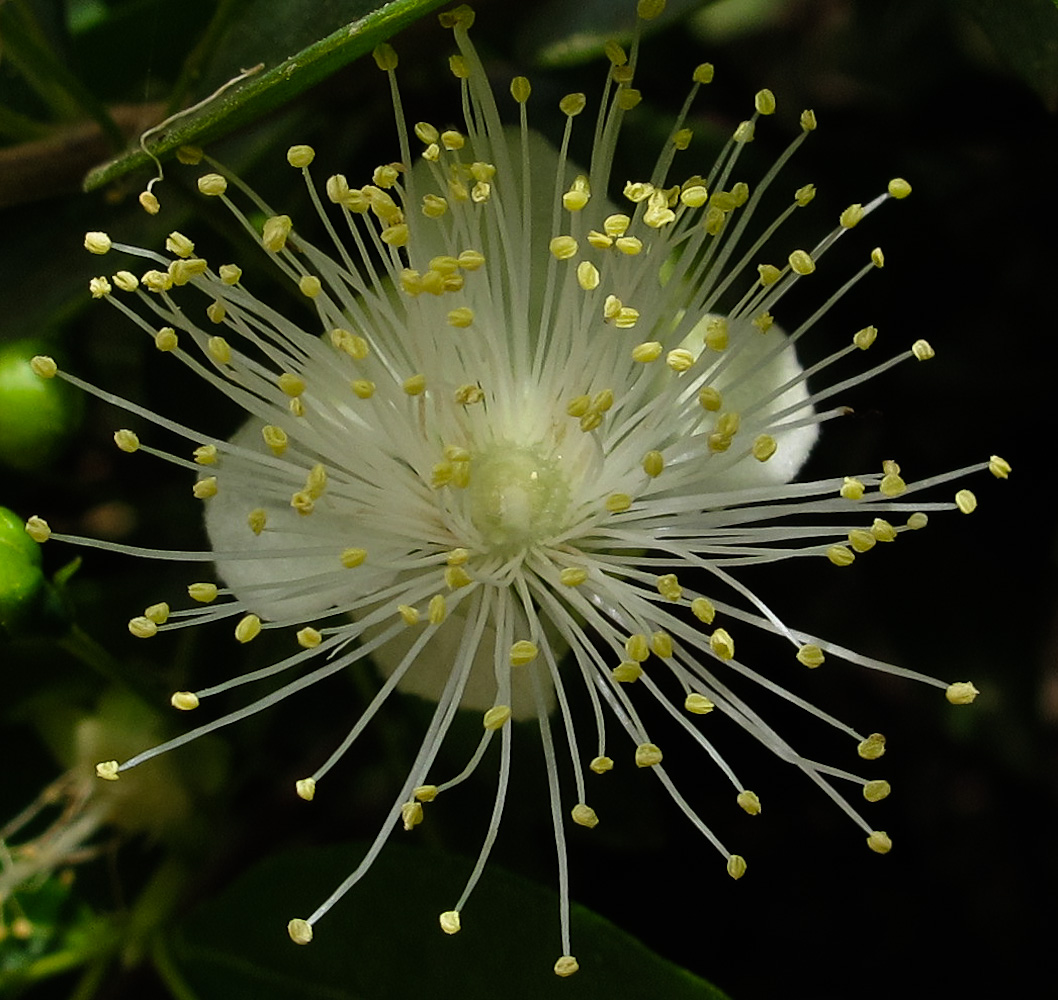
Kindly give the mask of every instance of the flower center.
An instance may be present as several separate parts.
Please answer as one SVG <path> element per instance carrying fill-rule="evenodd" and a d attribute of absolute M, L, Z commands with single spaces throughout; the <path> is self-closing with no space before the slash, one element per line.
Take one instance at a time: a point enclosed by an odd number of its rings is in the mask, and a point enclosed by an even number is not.
<path fill-rule="evenodd" d="M 570 486 L 559 459 L 541 446 L 520 446 L 505 442 L 497 442 L 475 457 L 468 490 L 471 518 L 485 546 L 500 554 L 507 554 L 545 540 L 565 527 L 569 510 Z"/>

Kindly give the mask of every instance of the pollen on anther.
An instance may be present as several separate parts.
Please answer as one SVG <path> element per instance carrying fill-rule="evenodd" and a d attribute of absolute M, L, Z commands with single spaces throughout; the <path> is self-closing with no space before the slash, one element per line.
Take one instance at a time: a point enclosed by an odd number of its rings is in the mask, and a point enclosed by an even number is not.
<path fill-rule="evenodd" d="M 861 741 L 857 747 L 857 752 L 860 757 L 867 760 L 874 760 L 879 758 L 884 755 L 886 742 L 884 735 L 880 733 L 873 733 Z"/>
<path fill-rule="evenodd" d="M 662 752 L 658 746 L 652 743 L 647 742 L 637 746 L 635 753 L 635 762 L 637 767 L 643 768 L 655 766 L 663 761 L 663 756 Z"/>
<path fill-rule="evenodd" d="M 734 641 L 728 632 L 725 629 L 721 628 L 714 631 L 709 640 L 710 647 L 715 654 L 721 659 L 727 660 L 734 658 Z"/>
<path fill-rule="evenodd" d="M 805 666 L 813 669 L 818 667 L 825 662 L 825 657 L 821 648 L 816 644 L 806 644 L 800 647 L 796 655 L 796 659 Z"/>

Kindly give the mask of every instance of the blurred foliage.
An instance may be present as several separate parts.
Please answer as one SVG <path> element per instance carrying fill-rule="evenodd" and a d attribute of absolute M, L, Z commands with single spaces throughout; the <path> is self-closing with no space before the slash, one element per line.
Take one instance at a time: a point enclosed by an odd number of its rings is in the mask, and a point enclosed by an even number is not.
<path fill-rule="evenodd" d="M 767 824 L 731 825 L 752 861 L 752 875 L 736 885 L 698 861 L 704 848 L 665 797 L 645 782 L 607 785 L 597 806 L 608 822 L 570 844 L 575 896 L 666 957 L 711 978 L 740 1000 L 790 992 L 843 999 L 866 975 L 879 994 L 977 996 L 1016 992 L 1023 966 L 1008 957 L 1041 951 L 1039 914 L 1057 870 L 1049 833 L 1057 816 L 1058 629 L 1054 518 L 1026 473 L 1051 440 L 1055 344 L 1047 279 L 1057 211 L 1058 14 L 1049 0 L 684 0 L 652 27 L 637 80 L 645 96 L 623 146 L 629 176 L 648 167 L 698 61 L 714 61 L 718 78 L 690 116 L 696 139 L 686 155 L 704 158 L 745 114 L 756 88 L 773 87 L 781 108 L 746 156 L 767 163 L 796 131 L 799 108 L 814 106 L 822 126 L 788 169 L 790 186 L 815 181 L 823 218 L 866 198 L 895 173 L 912 179 L 915 197 L 870 221 L 889 263 L 829 320 L 838 331 L 872 322 L 899 339 L 928 335 L 940 354 L 933 367 L 903 367 L 856 392 L 857 417 L 830 428 L 807 473 L 869 468 L 894 455 L 908 468 L 929 472 L 1000 451 L 1016 466 L 1008 491 L 989 491 L 972 523 L 939 524 L 849 576 L 789 566 L 764 586 L 785 618 L 900 664 L 977 681 L 984 694 L 972 712 L 954 713 L 893 678 L 815 671 L 799 693 L 868 730 L 890 720 L 892 800 L 880 807 L 898 848 L 879 864 L 835 809 L 787 777 L 767 752 L 724 730 L 724 747 L 768 803 Z M 139 134 L 260 62 L 262 70 L 147 140 L 160 154 L 199 139 L 292 215 L 307 202 L 300 178 L 275 168 L 291 141 L 314 143 L 323 168 L 364 175 L 395 146 L 388 92 L 371 60 L 352 61 L 402 25 L 400 79 L 410 120 L 453 118 L 445 35 L 426 17 L 435 0 L 315 2 L 307 19 L 304 0 L 6 0 L 0 4 L 0 203 L 4 209 L 4 265 L 0 270 L 0 501 L 21 516 L 45 512 L 56 529 L 147 545 L 201 547 L 183 473 L 115 453 L 113 409 L 23 380 L 26 347 L 64 356 L 71 371 L 160 412 L 230 432 L 239 416 L 164 365 L 146 341 L 89 302 L 83 232 L 100 228 L 139 246 L 159 246 L 174 227 L 246 257 L 243 239 L 200 210 L 185 171 L 166 158 L 160 217 L 145 216 L 134 197 L 154 174 L 138 147 Z M 0 991 L 32 998 L 236 995 L 230 969 L 240 961 L 325 962 L 259 929 L 268 887 L 291 915 L 300 866 L 329 885 L 348 848 L 315 846 L 371 837 L 402 759 L 415 751 L 420 709 L 410 700 L 387 705 L 342 793 L 305 810 L 287 792 L 303 761 L 341 736 L 370 695 L 370 678 L 346 678 L 161 761 L 152 781 L 119 805 L 84 771 L 105 740 L 145 747 L 179 726 L 164 710 L 169 692 L 236 669 L 210 630 L 188 629 L 147 647 L 129 638 L 124 622 L 146 602 L 183 591 L 184 571 L 90 551 L 74 576 L 69 550 L 27 548 L 16 517 L 0 533 L 3 628 L 20 636 L 3 647 L 5 745 L 19 748 L 0 795 L 0 865 L 38 861 L 28 889 L 2 901 Z M 629 30 L 624 3 L 505 4 L 484 1 L 473 33 L 498 80 L 534 67 L 534 114 L 569 91 L 599 92 L 601 41 Z M 325 930 L 344 943 L 341 921 L 377 922 L 371 958 L 415 977 L 411 938 L 389 906 L 430 924 L 440 906 L 423 868 L 445 873 L 476 847 L 492 792 L 471 781 L 462 812 L 436 824 L 434 856 L 398 850 Z M 550 894 L 497 873 L 469 941 L 430 940 L 434 997 L 470 995 L 466 946 L 523 960 L 537 962 L 536 939 L 555 939 Z M 540 765 L 526 762 L 496 853 L 504 864 L 545 886 L 554 881 Z M 584 913 L 581 941 L 612 947 L 636 969 L 706 997 L 708 989 Z M 698 754 L 674 755 L 673 774 L 698 795 L 715 791 Z M 543 900 L 541 914 L 512 941 L 508 913 Z M 1013 544 L 1011 511 L 1035 519 L 1030 546 Z M 265 641 L 245 651 L 246 667 L 270 657 Z M 594 995 L 585 975 L 565 985 Z"/>

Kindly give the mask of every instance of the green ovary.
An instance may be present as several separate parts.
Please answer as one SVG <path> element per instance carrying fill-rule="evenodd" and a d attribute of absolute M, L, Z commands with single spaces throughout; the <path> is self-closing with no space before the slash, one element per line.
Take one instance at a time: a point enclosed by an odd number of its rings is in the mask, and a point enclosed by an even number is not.
<path fill-rule="evenodd" d="M 539 447 L 512 446 L 504 443 L 497 443 L 473 459 L 468 494 L 472 520 L 485 546 L 500 554 L 511 553 L 543 541 L 558 533 L 566 525 L 570 496 L 569 484 L 558 460 Z"/>

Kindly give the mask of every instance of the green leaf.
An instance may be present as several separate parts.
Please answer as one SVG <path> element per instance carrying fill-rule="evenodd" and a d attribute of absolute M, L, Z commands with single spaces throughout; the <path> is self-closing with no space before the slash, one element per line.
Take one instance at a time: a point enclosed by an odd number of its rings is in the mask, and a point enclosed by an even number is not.
<path fill-rule="evenodd" d="M 1054 0 L 954 0 L 956 8 L 975 23 L 991 43 L 999 57 L 1036 92 L 1050 111 L 1058 111 L 1058 13 Z"/>
<path fill-rule="evenodd" d="M 558 980 L 552 968 L 559 955 L 558 898 L 554 892 L 490 865 L 462 914 L 462 931 L 451 937 L 440 931 L 437 915 L 453 906 L 472 867 L 470 860 L 396 843 L 387 845 L 365 878 L 316 926 L 314 941 L 304 948 L 291 943 L 285 927 L 290 917 L 307 915 L 355 866 L 364 853 L 364 845 L 342 845 L 289 852 L 259 864 L 220 895 L 192 912 L 175 932 L 159 969 L 181 994 L 205 1000 L 227 1000 L 234 996 L 252 996 L 257 1000 L 385 1000 L 410 996 L 467 1000 L 533 1000 L 562 993 L 564 1000 L 625 997 L 663 997 L 667 1000 L 724 1000 L 720 990 L 660 957 L 603 918 L 583 908 L 574 906 L 572 917 L 573 950 L 581 970 L 569 980 Z"/>
<path fill-rule="evenodd" d="M 204 78 L 221 83 L 238 77 L 241 69 L 263 64 L 261 69 L 239 81 L 214 99 L 180 117 L 149 138 L 147 148 L 160 159 L 181 146 L 214 140 L 240 126 L 258 119 L 367 52 L 421 16 L 440 6 L 446 0 L 328 0 L 312 3 L 312 18 L 307 18 L 302 0 L 254 0 L 236 5 L 237 11 L 212 43 L 222 58 L 205 71 Z M 90 171 L 83 186 L 90 191 L 151 162 L 148 154 L 138 147 Z"/>

